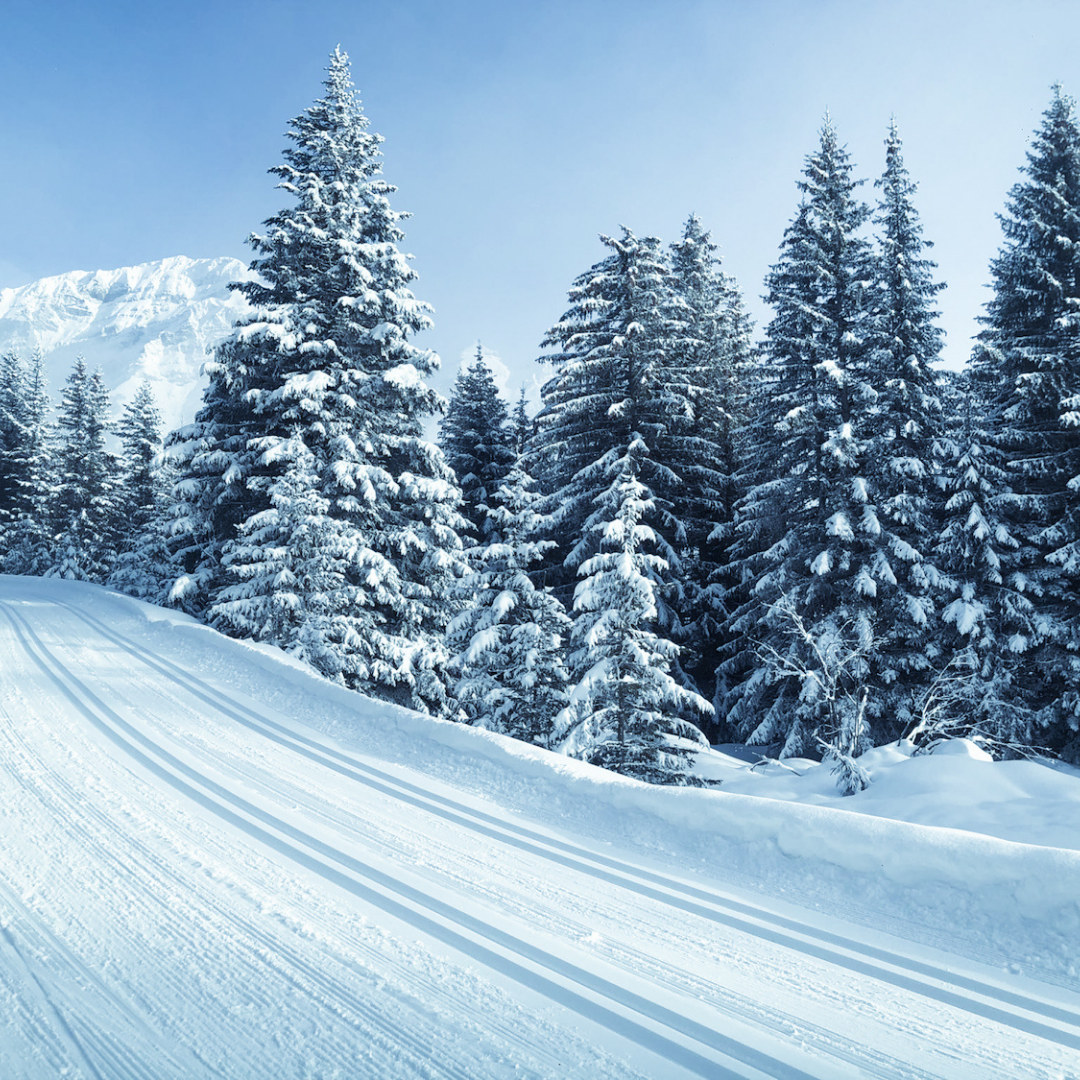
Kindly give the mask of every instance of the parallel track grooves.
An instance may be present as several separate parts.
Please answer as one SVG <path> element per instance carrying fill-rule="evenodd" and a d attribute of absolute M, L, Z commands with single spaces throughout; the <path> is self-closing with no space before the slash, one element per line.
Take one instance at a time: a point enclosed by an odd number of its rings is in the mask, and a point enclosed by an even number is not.
<path fill-rule="evenodd" d="M 745 1076 L 671 1036 L 677 1036 L 766 1076 L 788 1080 L 811 1080 L 810 1074 L 698 1023 L 496 928 L 352 858 L 233 793 L 158 746 L 121 717 L 57 660 L 26 620 L 5 603 L 2 607 L 22 646 L 63 695 L 111 742 L 153 775 L 235 827 L 290 860 L 482 964 L 690 1071 L 715 1080 Z"/>
<path fill-rule="evenodd" d="M 244 726 L 352 780 L 486 836 L 695 915 L 912 992 L 1080 1051 L 1080 1017 L 1076 1012 L 912 958 L 905 957 L 865 943 L 855 945 L 836 934 L 708 892 L 697 887 L 542 834 L 431 793 L 343 752 L 278 724 L 199 678 L 71 605 L 59 603 L 73 615 L 201 701 Z M 986 1003 L 987 999 L 1066 1026 L 1067 1031 Z"/>

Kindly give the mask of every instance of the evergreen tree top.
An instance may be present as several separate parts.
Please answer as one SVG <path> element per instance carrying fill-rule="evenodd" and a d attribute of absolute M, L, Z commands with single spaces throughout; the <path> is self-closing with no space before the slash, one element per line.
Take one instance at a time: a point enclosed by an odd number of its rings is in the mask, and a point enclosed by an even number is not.
<path fill-rule="evenodd" d="M 915 377 L 909 363 L 913 360 L 928 374 L 928 365 L 938 360 L 944 334 L 935 322 L 940 313 L 929 306 L 946 285 L 933 279 L 937 264 L 922 254 L 933 244 L 922 237 L 923 229 L 912 201 L 918 186 L 912 181 L 904 163 L 901 140 L 895 119 L 892 119 L 885 139 L 886 161 L 884 173 L 875 183 L 881 194 L 873 219 L 877 226 L 881 255 L 879 261 L 880 286 L 883 295 L 879 297 L 880 346 L 893 353 L 899 363 L 908 365 L 908 378 Z"/>
<path fill-rule="evenodd" d="M 1080 349 L 1080 131 L 1073 99 L 1055 85 L 1051 101 L 1034 136 L 1022 172 L 1025 177 L 1011 188 L 1000 220 L 1005 240 L 991 267 L 995 291 L 981 320 L 984 326 L 972 356 L 973 367 L 987 370 L 997 407 L 1008 414 L 1010 428 L 1017 422 L 1060 432 L 1062 403 L 1076 396 L 1075 372 Z"/>
<path fill-rule="evenodd" d="M 417 274 L 397 245 L 405 237 L 399 223 L 410 215 L 391 208 L 389 197 L 396 189 L 381 177 L 381 137 L 369 131 L 369 122 L 351 82 L 347 55 L 339 48 L 331 55 L 324 95 L 291 122 L 282 162 L 269 170 L 296 201 L 264 222 L 265 232 L 248 238 L 258 257 L 250 264 L 261 280 L 234 284 L 257 309 L 248 335 L 278 340 L 281 351 L 308 351 L 313 366 L 324 366 L 325 358 L 344 353 L 363 358 L 364 369 L 385 371 L 407 362 L 425 376 L 439 365 L 435 355 L 405 343 L 408 335 L 430 328 L 430 305 L 417 300 L 407 287 Z"/>
<path fill-rule="evenodd" d="M 804 168 L 804 178 L 796 182 L 797 186 L 813 209 L 820 229 L 831 231 L 837 240 L 866 221 L 870 212 L 868 206 L 855 198 L 855 191 L 864 181 L 852 177 L 853 166 L 846 148 L 840 144 L 837 133 L 830 116 L 827 113 L 820 134 L 820 144 L 817 150 L 807 155 Z"/>
<path fill-rule="evenodd" d="M 1006 333 L 1018 344 L 1025 340 L 1038 350 L 1049 339 L 1058 338 L 1058 321 L 1064 316 L 1075 325 L 1077 317 L 1075 298 L 1080 295 L 1080 133 L 1074 100 L 1055 84 L 1052 99 L 1027 153 L 1027 164 L 1020 169 L 1026 175 L 1008 193 L 1005 213 L 999 216 L 1004 235 L 1004 246 L 991 266 L 996 292 L 982 321 L 995 333 Z"/>

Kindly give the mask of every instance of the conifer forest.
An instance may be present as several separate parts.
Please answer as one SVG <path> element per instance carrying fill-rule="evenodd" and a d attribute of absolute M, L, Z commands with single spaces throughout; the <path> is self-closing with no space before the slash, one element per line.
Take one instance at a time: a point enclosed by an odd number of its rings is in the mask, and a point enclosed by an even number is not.
<path fill-rule="evenodd" d="M 94 582 L 190 614 L 229 635 L 277 645 L 340 685 L 450 720 L 486 728 L 653 783 L 695 784 L 694 754 L 709 743 L 746 743 L 773 757 L 830 761 L 841 792 L 864 788 L 863 751 L 905 737 L 922 750 L 945 738 L 969 737 L 997 758 L 1050 753 L 1080 764 L 1080 124 L 1073 99 L 1055 86 L 1014 186 L 1003 197 L 1001 248 L 990 266 L 992 294 L 965 371 L 942 370 L 936 269 L 896 125 L 884 126 L 883 157 L 865 184 L 829 117 L 791 188 L 791 212 L 764 287 L 771 317 L 755 328 L 706 224 L 691 214 L 673 242 L 620 230 L 600 237 L 597 261 L 570 284 L 564 313 L 550 312 L 540 345 L 541 405 L 502 399 L 480 347 L 444 402 L 429 382 L 439 358 L 413 341 L 431 322 L 431 309 L 417 295 L 394 188 L 382 178 L 380 150 L 339 49 L 330 58 L 323 96 L 289 123 L 289 146 L 272 170 L 286 205 L 250 237 L 256 279 L 234 284 L 252 307 L 208 361 L 202 407 L 191 423 L 166 433 L 147 387 L 110 423 L 109 388 L 80 360 L 52 404 L 39 353 L 0 359 L 0 570 Z"/>

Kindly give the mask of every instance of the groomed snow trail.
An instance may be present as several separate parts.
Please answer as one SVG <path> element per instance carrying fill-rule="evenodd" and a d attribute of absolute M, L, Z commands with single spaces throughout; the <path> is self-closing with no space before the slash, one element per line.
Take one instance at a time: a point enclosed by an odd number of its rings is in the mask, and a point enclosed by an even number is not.
<path fill-rule="evenodd" d="M 720 866 L 706 876 L 642 857 L 632 835 L 622 844 L 596 840 L 586 819 L 525 818 L 450 782 L 439 766 L 446 726 L 421 719 L 406 762 L 381 753 L 364 729 L 394 724 L 394 709 L 325 686 L 264 651 L 246 650 L 184 620 L 151 622 L 145 606 L 82 585 L 0 578 L 0 1077 L 50 1078 L 535 1077 L 1019 1078 L 1080 1076 L 1080 999 L 1072 986 L 1046 985 L 941 951 L 731 888 Z M 332 737 L 300 721 L 351 711 L 357 738 Z M 492 789 L 514 782 L 514 768 L 490 762 Z M 475 738 L 479 758 L 492 738 L 455 727 L 453 738 Z M 596 813 L 617 823 L 617 807 L 609 803 Z M 305 704 L 294 709 L 299 678 Z"/>

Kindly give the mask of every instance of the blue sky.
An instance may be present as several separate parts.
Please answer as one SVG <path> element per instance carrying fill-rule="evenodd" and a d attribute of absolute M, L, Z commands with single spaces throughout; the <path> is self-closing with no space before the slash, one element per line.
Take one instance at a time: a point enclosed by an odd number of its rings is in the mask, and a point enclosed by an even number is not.
<path fill-rule="evenodd" d="M 284 202 L 266 170 L 280 160 L 287 122 L 319 96 L 328 53 L 339 43 L 352 58 L 353 76 L 374 130 L 385 136 L 385 176 L 399 188 L 394 206 L 412 212 L 405 248 L 415 256 L 416 294 L 435 306 L 435 329 L 421 340 L 443 355 L 446 383 L 479 338 L 509 366 L 512 389 L 542 373 L 535 363 L 543 333 L 563 314 L 570 282 L 605 253 L 596 237 L 627 228 L 676 240 L 690 211 L 710 229 L 762 329 L 762 280 L 797 205 L 796 181 L 828 108 L 872 199 L 890 116 L 897 119 L 925 228 L 948 289 L 940 298 L 951 366 L 966 360 L 1001 234 L 996 219 L 1056 80 L 1080 95 L 1080 5 L 1071 0 L 880 2 L 873 0 L 664 0 L 467 0 L 365 0 L 150 3 L 11 0 L 0 39 L 0 153 L 0 286 L 15 286 L 49 274 L 129 265 L 173 255 L 251 257 L 244 238 Z"/>

